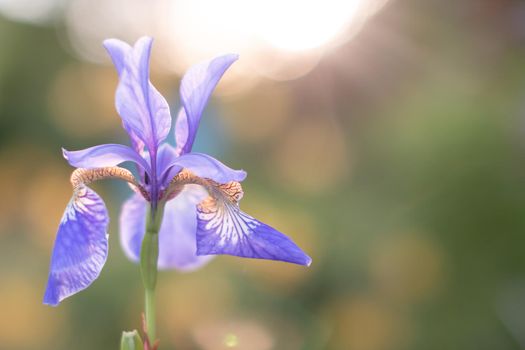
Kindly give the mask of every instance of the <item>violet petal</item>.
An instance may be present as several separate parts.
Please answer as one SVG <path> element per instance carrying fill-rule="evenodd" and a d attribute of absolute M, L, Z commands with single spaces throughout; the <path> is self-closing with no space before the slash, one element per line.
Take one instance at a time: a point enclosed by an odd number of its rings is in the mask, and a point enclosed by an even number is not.
<path fill-rule="evenodd" d="M 188 169 L 196 175 L 202 178 L 207 178 L 222 184 L 232 181 L 242 182 L 246 178 L 247 174 L 244 170 L 235 170 L 228 167 L 218 160 L 208 155 L 200 153 L 188 153 L 180 156 L 172 161 L 168 166 L 176 166 Z"/>
<path fill-rule="evenodd" d="M 54 306 L 58 305 L 62 300 L 86 288 L 99 276 L 107 257 L 108 247 L 107 232 L 109 221 L 107 210 L 103 201 L 93 190 L 85 186 L 79 188 L 67 207 L 60 223 L 52 254 L 48 282 L 44 298 L 44 303 Z"/>
<path fill-rule="evenodd" d="M 218 205 L 216 200 L 209 199 L 198 206 L 197 255 L 224 254 L 248 258 L 276 260 L 307 266 L 311 264 L 311 258 L 307 255 L 289 238 L 275 229 L 259 221 L 240 210 L 237 205 L 229 203 L 222 203 Z"/>
<path fill-rule="evenodd" d="M 197 269 L 207 263 L 212 257 L 201 257 L 196 255 L 196 230 L 197 226 L 196 211 L 196 204 L 207 196 L 206 191 L 196 185 L 187 185 L 178 196 L 166 203 L 163 220 L 159 234 L 159 252 L 158 265 L 160 269 L 175 269 L 183 271 L 189 271 Z M 131 260 L 136 262 L 139 260 L 141 245 L 144 234 L 148 203 L 140 195 L 134 195 L 123 204 L 120 220 L 120 241 L 126 256 Z"/>
<path fill-rule="evenodd" d="M 97 168 L 115 166 L 126 161 L 131 161 L 138 164 L 149 172 L 150 166 L 139 154 L 129 147 L 118 144 L 104 144 L 77 151 L 68 151 L 63 148 L 63 156 L 72 166 L 82 168 Z"/>
<path fill-rule="evenodd" d="M 180 97 L 185 113 L 179 113 L 179 117 L 184 119 L 177 122 L 176 127 L 181 129 L 176 130 L 177 146 L 180 150 L 182 154 L 190 152 L 196 135 L 202 113 L 207 103 L 209 98 L 225 71 L 238 59 L 238 55 L 234 54 L 228 54 L 195 65 L 190 68 L 183 77 L 180 88 Z M 183 132 L 188 136 L 182 136 Z"/>
<path fill-rule="evenodd" d="M 123 63 L 121 57 L 117 55 L 114 59 L 118 62 L 116 70 L 120 70 L 120 81 L 116 93 L 116 108 L 124 123 L 127 131 L 132 131 L 131 136 L 135 135 L 147 145 L 150 153 L 155 152 L 158 146 L 167 136 L 171 127 L 171 117 L 168 104 L 164 98 L 155 88 L 149 80 L 149 62 L 152 43 L 152 39 L 148 37 L 141 37 L 137 42 L 131 51 L 127 54 Z"/>

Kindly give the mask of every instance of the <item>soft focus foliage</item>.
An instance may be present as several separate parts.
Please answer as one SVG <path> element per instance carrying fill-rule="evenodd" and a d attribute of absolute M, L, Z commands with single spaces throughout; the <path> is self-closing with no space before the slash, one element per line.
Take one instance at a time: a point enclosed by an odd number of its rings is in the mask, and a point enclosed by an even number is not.
<path fill-rule="evenodd" d="M 237 78 L 221 83 L 206 112 L 193 149 L 210 154 L 250 173 L 243 185 L 249 196 L 242 201 L 247 212 L 290 235 L 314 259 L 311 268 L 222 256 L 194 273 L 161 272 L 159 283 L 159 333 L 162 349 L 218 349 L 281 350 L 513 349 L 525 347 L 525 262 L 523 258 L 525 239 L 525 136 L 525 8 L 520 0 L 434 1 L 391 0 L 356 33 L 351 27 L 341 45 L 309 50 L 310 69 L 302 70 L 305 52 L 250 57 L 262 67 L 285 58 L 300 65 L 287 64 L 279 74 L 253 77 L 231 68 Z M 56 2 L 52 10 L 45 0 L 32 5 L 34 20 L 21 17 L 21 9 L 7 11 L 10 2 L 23 7 L 28 1 L 1 2 L 0 37 L 0 192 L 0 308 L 0 348 L 14 350 L 117 349 L 122 330 L 139 328 L 142 293 L 137 266 L 128 262 L 118 244 L 118 219 L 110 221 L 109 256 L 105 270 L 89 289 L 55 309 L 41 304 L 52 244 L 63 209 L 72 193 L 67 180 L 72 169 L 62 160 L 60 146 L 79 149 L 110 140 L 128 143 L 113 105 L 113 93 L 117 80 L 108 60 L 94 64 L 105 52 L 70 27 L 72 20 L 85 13 L 83 24 L 99 43 L 103 37 L 154 34 L 151 23 L 140 18 L 141 11 L 121 5 L 110 11 L 80 0 Z M 178 69 L 166 68 L 163 50 L 171 51 L 172 64 L 187 68 L 187 55 L 168 45 L 175 32 L 166 30 L 156 45 L 152 77 L 170 105 L 178 104 Z M 130 193 L 125 184 L 110 181 L 93 186 L 105 198 L 111 218 L 117 218 L 119 206 Z M 100 24 L 112 15 L 135 27 L 126 34 Z M 207 44 L 188 37 L 185 48 Z M 234 51 L 234 42 L 222 52 Z"/>

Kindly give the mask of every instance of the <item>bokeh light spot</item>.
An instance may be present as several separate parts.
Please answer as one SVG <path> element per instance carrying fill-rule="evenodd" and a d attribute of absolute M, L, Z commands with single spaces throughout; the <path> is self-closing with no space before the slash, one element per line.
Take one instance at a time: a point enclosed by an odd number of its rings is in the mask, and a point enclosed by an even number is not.
<path fill-rule="evenodd" d="M 259 322 L 254 320 L 232 319 L 228 319 L 196 325 L 193 331 L 193 336 L 195 341 L 202 350 L 225 350 L 229 349 L 244 350 L 269 350 L 273 348 L 274 342 L 273 336 L 264 325 Z"/>
<path fill-rule="evenodd" d="M 59 7 L 59 3 L 63 0 L 0 0 L 0 13 L 13 20 L 37 24 L 42 24 L 53 18 L 57 14 Z"/>
<path fill-rule="evenodd" d="M 233 348 L 237 346 L 239 344 L 239 340 L 237 336 L 234 334 L 230 333 L 226 335 L 224 341 L 224 345 L 229 348 Z"/>
<path fill-rule="evenodd" d="M 162 50 L 162 68 L 173 73 L 182 74 L 191 64 L 227 52 L 235 52 L 241 55 L 236 82 L 238 86 L 244 85 L 249 78 L 259 79 L 263 76 L 278 80 L 294 79 L 304 75 L 314 68 L 325 51 L 351 39 L 369 17 L 382 7 L 384 0 L 327 0 L 289 1 L 235 0 L 219 2 L 213 0 L 175 1 L 156 0 L 145 3 L 137 0 L 114 0 L 100 1 L 74 0 L 67 4 L 66 19 L 71 44 L 81 57 L 94 61 L 103 61 L 105 55 L 99 44 L 104 37 L 116 37 L 132 41 L 145 32 L 157 38 L 157 50 Z"/>

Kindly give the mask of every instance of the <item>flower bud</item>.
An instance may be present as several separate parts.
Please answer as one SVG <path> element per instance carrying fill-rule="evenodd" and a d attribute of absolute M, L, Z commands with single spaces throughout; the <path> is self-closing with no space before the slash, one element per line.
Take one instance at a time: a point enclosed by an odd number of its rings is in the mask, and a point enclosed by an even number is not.
<path fill-rule="evenodd" d="M 120 350 L 144 350 L 143 343 L 138 332 L 136 330 L 129 332 L 124 331 L 122 334 L 121 342 L 120 346 Z"/>

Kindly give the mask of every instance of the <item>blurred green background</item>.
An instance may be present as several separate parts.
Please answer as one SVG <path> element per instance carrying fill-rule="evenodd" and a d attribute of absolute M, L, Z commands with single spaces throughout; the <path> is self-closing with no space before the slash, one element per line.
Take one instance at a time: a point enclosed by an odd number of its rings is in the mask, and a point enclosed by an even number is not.
<path fill-rule="evenodd" d="M 71 171 L 59 148 L 79 149 L 101 143 L 128 143 L 112 103 L 118 78 L 100 44 L 103 38 L 115 36 L 132 42 L 145 33 L 156 37 L 151 78 L 171 104 L 174 117 L 178 108 L 178 83 L 187 66 L 218 52 L 239 52 L 242 58 L 226 75 L 204 115 L 195 150 L 211 153 L 232 167 L 248 170 L 242 207 L 251 214 L 288 234 L 314 258 L 311 268 L 222 256 L 194 273 L 161 272 L 158 290 L 161 349 L 225 349 L 266 350 L 525 349 L 525 2 L 504 0 L 453 1 L 449 0 L 334 1 L 276 2 L 25 0 L 1 0 L 0 5 L 0 350 L 116 349 L 121 331 L 140 327 L 142 289 L 137 266 L 127 261 L 118 244 L 118 207 L 131 193 L 125 184 L 110 181 L 95 184 L 111 212 L 109 260 L 99 279 L 89 288 L 54 308 L 41 304 L 56 227 L 71 193 L 68 177 Z"/>

